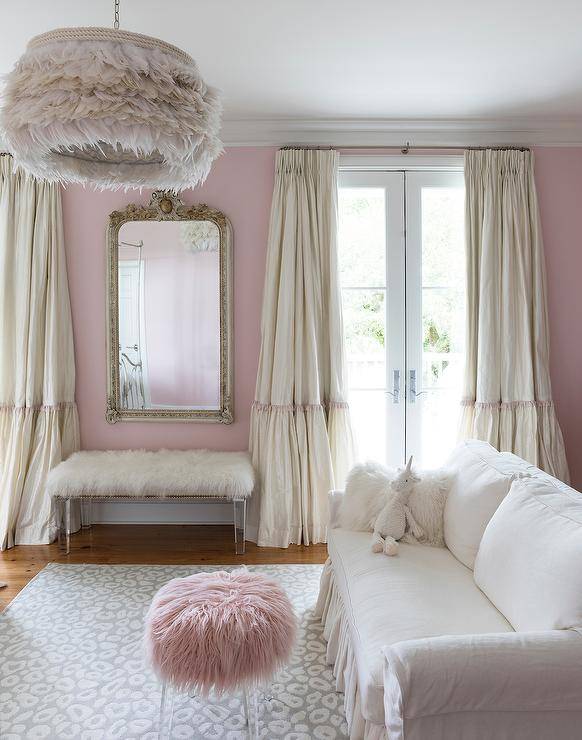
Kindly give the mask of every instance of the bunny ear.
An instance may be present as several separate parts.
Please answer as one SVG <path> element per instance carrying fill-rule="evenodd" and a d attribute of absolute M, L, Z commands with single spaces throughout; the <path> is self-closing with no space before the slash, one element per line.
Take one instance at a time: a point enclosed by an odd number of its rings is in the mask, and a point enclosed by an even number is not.
<path fill-rule="evenodd" d="M 410 473 L 412 464 L 413 456 L 410 456 L 409 460 L 406 466 L 405 471 L 406 473 Z"/>

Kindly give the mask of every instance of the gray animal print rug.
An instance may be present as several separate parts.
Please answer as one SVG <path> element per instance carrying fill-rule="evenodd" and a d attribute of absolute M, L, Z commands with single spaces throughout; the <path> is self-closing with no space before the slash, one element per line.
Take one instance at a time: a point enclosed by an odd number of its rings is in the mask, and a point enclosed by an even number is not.
<path fill-rule="evenodd" d="M 142 642 L 144 616 L 154 592 L 166 581 L 198 572 L 233 568 L 220 566 L 164 566 L 68 565 L 50 564 L 21 592 L 0 617 L 0 737 L 4 740 L 157 740 L 160 697 L 159 683 L 144 661 Z M 291 664 L 277 676 L 269 691 L 271 700 L 260 702 L 260 736 L 269 740 L 330 740 L 347 737 L 342 694 L 336 693 L 333 676 L 325 661 L 325 645 L 320 624 L 313 615 L 322 567 L 310 565 L 248 566 L 275 579 L 286 589 L 301 623 L 298 640 Z M 203 738 L 241 740 L 247 737 L 240 695 L 204 702 L 184 696 L 175 696 L 172 739 Z"/>

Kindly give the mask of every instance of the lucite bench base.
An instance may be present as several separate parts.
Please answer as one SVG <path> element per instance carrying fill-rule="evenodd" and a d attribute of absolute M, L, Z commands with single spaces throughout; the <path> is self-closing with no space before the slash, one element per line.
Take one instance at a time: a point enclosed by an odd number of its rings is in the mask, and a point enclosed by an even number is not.
<path fill-rule="evenodd" d="M 246 515 L 246 498 L 241 498 L 190 496 L 168 496 L 164 497 L 148 496 L 77 496 L 68 498 L 57 496 L 53 497 L 58 534 L 59 547 L 69 555 L 70 549 L 71 527 L 71 501 L 79 501 L 81 509 L 81 528 L 90 528 L 92 524 L 92 502 L 152 503 L 208 503 L 212 502 L 221 503 L 232 503 L 233 509 L 234 542 L 236 555 L 245 554 Z"/>

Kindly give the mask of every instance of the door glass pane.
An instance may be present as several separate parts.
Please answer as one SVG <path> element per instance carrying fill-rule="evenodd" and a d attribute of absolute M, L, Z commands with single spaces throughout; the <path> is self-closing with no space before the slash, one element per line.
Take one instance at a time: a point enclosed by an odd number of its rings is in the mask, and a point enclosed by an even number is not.
<path fill-rule="evenodd" d="M 349 387 L 353 389 L 384 389 L 386 385 L 385 323 L 385 290 L 369 290 L 346 288 L 342 289 L 343 305 L 344 330 Z"/>
<path fill-rule="evenodd" d="M 464 226 L 464 189 L 460 187 L 422 187 L 422 286 L 455 286 L 460 289 L 464 289 L 465 279 Z"/>
<path fill-rule="evenodd" d="M 464 237 L 464 192 L 462 188 L 422 187 L 422 328 L 423 356 L 420 389 L 424 392 L 422 398 L 422 462 L 424 466 L 441 465 L 455 445 L 457 439 L 464 364 L 465 336 L 465 260 Z"/>
<path fill-rule="evenodd" d="M 387 432 L 386 395 L 384 391 L 374 391 L 366 390 L 362 391 L 350 390 L 349 395 L 350 410 L 352 426 L 356 438 L 359 460 L 372 460 L 384 462 L 386 458 L 386 436 Z"/>
<path fill-rule="evenodd" d="M 342 187 L 339 191 L 339 257 L 340 279 L 342 286 L 366 287 L 385 287 L 386 279 L 385 192 L 384 188 L 359 188 Z"/>
<path fill-rule="evenodd" d="M 386 455 L 386 286 L 386 191 L 384 187 L 342 187 L 339 191 L 339 263 L 342 292 L 344 331 L 348 377 L 348 396 L 355 439 L 360 459 L 384 460 Z"/>

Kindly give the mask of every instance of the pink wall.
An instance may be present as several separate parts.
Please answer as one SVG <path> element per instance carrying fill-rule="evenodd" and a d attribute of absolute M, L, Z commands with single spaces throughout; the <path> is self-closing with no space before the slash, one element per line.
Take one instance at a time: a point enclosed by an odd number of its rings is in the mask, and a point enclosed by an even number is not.
<path fill-rule="evenodd" d="M 551 346 L 551 370 L 553 390 L 558 416 L 564 435 L 572 482 L 577 489 L 582 490 L 582 260 L 582 147 L 570 148 L 537 147 L 535 151 L 535 170 L 544 239 L 548 281 L 548 296 Z"/>
<path fill-rule="evenodd" d="M 96 192 L 71 185 L 64 193 L 65 234 L 75 337 L 77 372 L 77 398 L 81 421 L 82 446 L 89 449 L 144 447 L 245 449 L 247 445 L 250 408 L 254 390 L 260 338 L 260 316 L 269 210 L 272 193 L 275 149 L 271 148 L 236 148 L 227 151 L 217 162 L 204 186 L 184 196 L 187 202 L 205 202 L 224 211 L 232 221 L 234 232 L 235 275 L 235 360 L 236 422 L 230 426 L 194 424 L 152 424 L 120 423 L 110 427 L 104 420 L 105 390 L 105 330 L 104 315 L 105 257 L 104 236 L 109 212 L 129 202 L 147 202 L 150 193 Z M 582 316 L 582 148 L 538 148 L 536 152 L 536 175 L 545 241 L 552 354 L 551 372 L 558 415 L 564 433 L 573 484 L 582 489 L 582 346 L 580 326 Z"/>
<path fill-rule="evenodd" d="M 77 186 L 69 186 L 63 193 L 65 237 L 75 340 L 77 378 L 76 395 L 80 415 L 82 447 L 86 449 L 161 448 L 208 448 L 234 450 L 247 448 L 250 408 L 253 399 L 260 342 L 260 318 L 269 212 L 273 188 L 275 148 L 236 148 L 227 151 L 216 163 L 204 186 L 183 194 L 185 203 L 205 203 L 222 211 L 231 219 L 234 235 L 234 318 L 235 422 L 231 425 L 182 423 L 119 423 L 109 426 L 104 419 L 106 390 L 105 325 L 105 232 L 110 211 L 124 207 L 128 202 L 145 203 L 149 201 L 149 192 L 97 192 Z"/>

